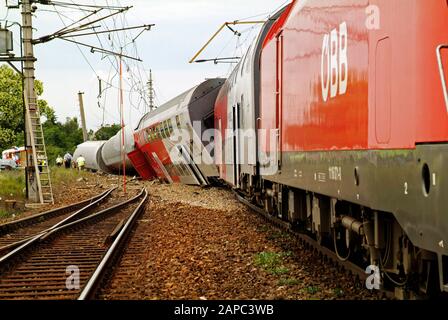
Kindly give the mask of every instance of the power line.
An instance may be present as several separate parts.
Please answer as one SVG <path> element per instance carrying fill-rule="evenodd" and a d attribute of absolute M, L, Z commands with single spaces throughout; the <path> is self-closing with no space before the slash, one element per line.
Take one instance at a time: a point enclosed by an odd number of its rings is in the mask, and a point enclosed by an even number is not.
<path fill-rule="evenodd" d="M 82 8 L 102 8 L 112 10 L 117 10 L 119 11 L 124 9 L 128 7 L 107 6 L 102 6 L 85 4 L 75 3 L 62 2 L 58 1 L 41 0 L 40 3 L 43 4 L 49 4 L 57 6 L 73 7 Z"/>

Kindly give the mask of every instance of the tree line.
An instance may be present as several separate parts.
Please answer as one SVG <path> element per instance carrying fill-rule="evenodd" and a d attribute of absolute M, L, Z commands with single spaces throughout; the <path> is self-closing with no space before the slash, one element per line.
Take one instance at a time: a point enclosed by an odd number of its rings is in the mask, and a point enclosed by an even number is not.
<path fill-rule="evenodd" d="M 15 146 L 19 147 L 24 145 L 24 113 L 22 93 L 22 83 L 21 76 L 8 66 L 2 65 L 0 68 L 0 152 Z M 38 104 L 41 115 L 48 158 L 50 164 L 54 163 L 57 156 L 69 152 L 73 154 L 77 145 L 83 142 L 82 130 L 76 117 L 70 118 L 66 118 L 64 122 L 58 121 L 55 111 L 45 100 L 41 99 L 44 89 L 43 83 L 39 80 L 35 80 L 35 88 L 38 99 Z M 89 136 L 91 140 L 108 140 L 120 130 L 120 126 L 116 124 L 109 126 L 104 126 L 95 132 L 90 129 Z"/>

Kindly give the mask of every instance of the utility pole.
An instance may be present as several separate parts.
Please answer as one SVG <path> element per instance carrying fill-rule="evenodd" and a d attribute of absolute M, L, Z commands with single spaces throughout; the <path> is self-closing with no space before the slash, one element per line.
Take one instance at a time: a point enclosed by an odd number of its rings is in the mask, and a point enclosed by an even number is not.
<path fill-rule="evenodd" d="M 23 74 L 25 102 L 26 114 L 33 108 L 36 109 L 36 105 L 31 105 L 32 101 L 36 102 L 36 95 L 34 85 L 35 73 L 34 59 L 35 61 L 32 41 L 33 37 L 32 18 L 31 5 L 30 0 L 22 0 L 22 35 L 23 53 L 25 60 L 23 66 Z M 26 139 L 27 159 L 26 175 L 28 186 L 28 199 L 34 202 L 40 202 L 38 191 L 37 180 L 34 175 L 32 166 L 33 162 L 34 154 L 30 154 L 29 149 L 31 142 L 30 128 L 31 126 L 29 117 L 25 117 L 25 133 Z"/>
<path fill-rule="evenodd" d="M 83 94 L 85 93 L 80 91 L 78 94 L 79 103 L 81 118 L 81 123 L 83 135 L 83 139 L 85 143 L 88 139 L 88 136 L 86 124 L 85 114 L 83 100 Z"/>
<path fill-rule="evenodd" d="M 24 60 L 23 69 L 25 112 L 25 130 L 27 157 L 26 175 L 28 190 L 28 201 L 36 203 L 54 203 L 50 178 L 50 171 L 46 151 L 43 133 L 42 125 L 40 121 L 40 113 L 38 107 L 34 83 L 35 79 L 35 60 L 33 46 L 33 38 L 32 15 L 33 9 L 31 5 L 32 0 L 22 0 L 22 33 L 23 55 Z"/>
<path fill-rule="evenodd" d="M 123 68 L 122 57 L 120 54 L 119 59 L 119 97 L 120 103 L 121 137 L 121 148 L 122 158 L 123 180 L 123 190 L 126 195 L 126 186 L 127 182 L 126 175 L 126 154 L 125 145 L 126 147 L 125 138 L 125 133 L 124 110 L 123 87 Z"/>
<path fill-rule="evenodd" d="M 154 99 L 154 92 L 153 83 L 152 74 L 152 70 L 150 70 L 148 85 L 149 95 L 149 110 L 150 112 L 154 110 L 155 110 Z"/>

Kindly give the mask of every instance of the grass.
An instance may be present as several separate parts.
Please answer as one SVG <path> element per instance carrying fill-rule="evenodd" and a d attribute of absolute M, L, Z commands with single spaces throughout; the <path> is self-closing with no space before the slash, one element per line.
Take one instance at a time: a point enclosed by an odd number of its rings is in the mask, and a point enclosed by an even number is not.
<path fill-rule="evenodd" d="M 339 288 L 335 288 L 333 291 L 334 295 L 339 298 L 344 296 L 344 292 L 343 289 Z"/>
<path fill-rule="evenodd" d="M 278 281 L 278 285 L 281 286 L 294 286 L 299 284 L 300 283 L 297 279 L 293 278 L 282 278 Z"/>
<path fill-rule="evenodd" d="M 0 171 L 0 197 L 3 199 L 10 199 L 21 200 L 25 198 L 25 179 L 23 170 L 16 170 L 12 171 Z M 54 167 L 50 168 L 51 173 L 51 177 L 52 183 L 54 187 L 60 186 L 66 184 L 71 184 L 76 182 L 80 178 L 88 178 L 88 173 L 84 171 L 80 172 L 74 169 L 69 169 Z"/>
<path fill-rule="evenodd" d="M 263 232 L 265 232 L 269 231 L 270 227 L 267 225 L 263 225 L 259 227 L 258 226 L 257 231 Z"/>
<path fill-rule="evenodd" d="M 0 209 L 0 219 L 7 218 L 11 216 L 11 213 L 8 212 L 3 209 Z"/>
<path fill-rule="evenodd" d="M 290 235 L 288 233 L 280 231 L 278 231 L 270 233 L 267 237 L 268 240 L 282 239 L 286 239 L 290 238 Z"/>
<path fill-rule="evenodd" d="M 254 258 L 254 262 L 256 266 L 261 267 L 268 272 L 274 275 L 281 275 L 288 274 L 290 270 L 282 265 L 285 256 L 288 256 L 289 253 L 262 252 L 257 254 L 256 254 Z"/>
<path fill-rule="evenodd" d="M 0 171 L 0 198 L 5 199 L 18 199 L 16 200 L 24 199 L 25 195 L 24 191 L 25 189 L 25 180 L 24 173 L 21 169 L 16 171 Z"/>
<path fill-rule="evenodd" d="M 76 169 L 66 169 L 63 167 L 53 167 L 49 170 L 51 170 L 51 178 L 53 186 L 59 186 L 65 184 L 70 184 L 74 183 L 80 178 L 87 178 L 89 173 L 85 171 L 81 171 L 81 172 Z"/>
<path fill-rule="evenodd" d="M 308 286 L 305 290 L 308 294 L 313 295 L 320 291 L 320 288 L 317 286 Z"/>
<path fill-rule="evenodd" d="M 25 201 L 25 176 L 23 170 L 14 170 L 12 171 L 0 171 L 0 201 L 7 200 Z M 80 173 L 78 170 L 53 167 L 50 170 L 53 189 L 64 187 L 64 185 L 73 184 L 80 178 L 88 178 L 88 173 L 84 171 Z M 6 218 L 17 212 L 0 208 L 0 218 Z"/>

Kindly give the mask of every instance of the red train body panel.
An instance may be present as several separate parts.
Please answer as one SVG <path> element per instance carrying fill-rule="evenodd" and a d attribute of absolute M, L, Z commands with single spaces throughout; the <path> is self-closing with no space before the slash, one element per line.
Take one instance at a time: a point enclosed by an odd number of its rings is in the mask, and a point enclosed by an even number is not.
<path fill-rule="evenodd" d="M 436 53 L 436 48 L 447 41 L 448 25 L 446 1 L 411 1 L 405 0 L 383 1 L 317 1 L 297 1 L 291 12 L 286 11 L 283 16 L 286 21 L 277 24 L 265 42 L 262 54 L 261 127 L 267 129 L 281 129 L 281 152 L 298 151 L 377 149 L 401 149 L 414 148 L 417 143 L 448 141 L 448 114 L 443 95 Z M 377 31 L 374 25 L 371 30 L 366 28 L 371 12 L 365 9 L 376 4 L 380 13 Z M 268 151 L 266 144 L 262 143 L 261 148 Z"/>
<path fill-rule="evenodd" d="M 395 242 L 403 236 L 417 248 L 431 252 L 433 268 L 437 268 L 441 291 L 448 291 L 448 206 L 445 200 L 448 195 L 448 95 L 445 90 L 448 79 L 448 2 L 444 0 L 425 1 L 413 0 L 296 0 L 283 9 L 261 37 L 262 48 L 252 69 L 255 99 L 247 105 L 238 95 L 251 87 L 244 75 L 245 59 L 237 66 L 222 89 L 215 108 L 215 126 L 223 136 L 228 129 L 235 135 L 221 139 L 217 146 L 223 164 L 219 163 L 220 177 L 240 190 L 267 211 L 293 223 L 304 224 L 309 232 L 318 238 L 330 238 L 350 211 L 350 218 L 372 226 L 372 233 L 384 235 L 384 225 L 394 229 L 388 248 L 403 258 L 403 246 Z M 240 153 L 247 142 L 241 138 L 242 131 L 257 131 L 257 172 L 253 174 L 241 169 L 246 165 Z M 393 258 L 382 267 L 400 274 L 412 271 L 404 260 Z M 381 240 L 372 241 L 369 255 L 372 264 L 379 263 L 374 257 L 383 254 Z M 254 121 L 241 121 L 243 110 L 251 108 Z M 421 258 L 412 257 L 414 264 L 422 264 Z"/>
<path fill-rule="evenodd" d="M 138 148 L 127 155 L 133 165 L 135 169 L 142 179 L 146 180 L 150 180 L 157 177 L 156 173 L 153 168 L 153 167 L 149 165 L 144 153 Z"/>

